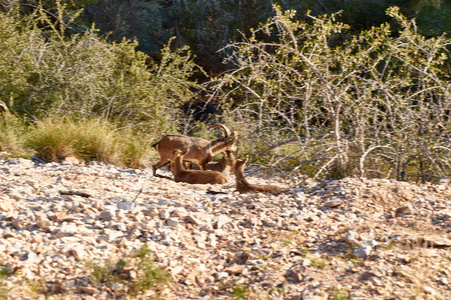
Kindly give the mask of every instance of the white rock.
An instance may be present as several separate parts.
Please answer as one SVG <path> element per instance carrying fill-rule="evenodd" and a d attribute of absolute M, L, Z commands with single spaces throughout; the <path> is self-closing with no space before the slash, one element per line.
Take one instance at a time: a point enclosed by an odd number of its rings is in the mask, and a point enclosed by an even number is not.
<path fill-rule="evenodd" d="M 179 219 L 176 217 L 171 217 L 167 219 L 166 220 L 166 224 L 171 227 L 177 227 L 179 224 Z"/>
<path fill-rule="evenodd" d="M 355 250 L 354 249 L 354 254 L 357 258 L 362 259 L 366 259 L 370 255 L 372 251 L 372 247 L 370 246 L 363 246 L 359 248 Z"/>
<path fill-rule="evenodd" d="M 348 231 L 345 237 L 345 240 L 349 243 L 357 243 L 360 238 L 359 234 L 357 232 L 353 231 L 349 230 L 351 231 Z"/>
<path fill-rule="evenodd" d="M 215 228 L 218 229 L 222 228 L 223 226 L 229 222 L 230 222 L 230 218 L 225 215 L 222 215 L 218 216 Z"/>

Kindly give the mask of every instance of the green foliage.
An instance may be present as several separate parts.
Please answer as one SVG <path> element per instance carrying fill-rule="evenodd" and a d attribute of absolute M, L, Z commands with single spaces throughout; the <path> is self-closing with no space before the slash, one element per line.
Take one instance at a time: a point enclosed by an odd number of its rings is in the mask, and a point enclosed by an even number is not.
<path fill-rule="evenodd" d="M 137 129 L 149 131 L 157 136 L 176 129 L 177 106 L 193 97 L 200 86 L 189 79 L 199 68 L 193 63 L 188 47 L 172 51 L 170 43 L 162 49 L 162 63 L 152 63 L 147 55 L 136 50 L 138 43 L 125 40 L 111 44 L 99 37 L 95 28 L 90 28 L 79 34 L 68 34 L 80 12 L 67 11 L 61 1 L 56 1 L 56 13 L 50 14 L 41 6 L 25 18 L 20 16 L 14 11 L 7 14 L 0 13 L 0 66 L 4 72 L 0 79 L 0 98 L 6 100 L 13 111 L 30 119 L 52 116 L 70 116 L 78 119 L 97 117 L 106 118 L 121 126 L 131 126 Z"/>
<path fill-rule="evenodd" d="M 334 289 L 328 299 L 331 300 L 344 300 L 351 299 L 351 297 L 347 291 L 340 289 Z"/>
<path fill-rule="evenodd" d="M 118 130 L 115 125 L 103 120 L 92 119 L 80 120 L 68 118 L 59 118 L 53 117 L 38 121 L 36 127 L 31 129 L 26 141 L 25 146 L 35 151 L 37 156 L 47 161 L 51 161 L 60 162 L 70 155 L 84 161 L 100 161 L 128 167 L 139 168 L 145 166 L 149 163 L 149 156 L 151 152 L 151 140 L 146 138 L 144 134 L 137 135 L 129 129 Z"/>
<path fill-rule="evenodd" d="M 439 0 L 432 1 L 420 0 L 414 6 L 417 12 L 416 17 L 416 21 L 418 25 L 420 31 L 423 35 L 431 37 L 447 34 L 449 38 L 451 35 L 451 20 L 449 17 L 451 13 L 451 4 L 447 3 L 447 1 Z"/>
<path fill-rule="evenodd" d="M 0 299 L 8 299 L 8 290 L 7 288 L 3 286 L 3 281 L 10 273 L 7 267 L 0 265 Z"/>
<path fill-rule="evenodd" d="M 140 272 L 138 279 L 134 281 L 129 284 L 130 292 L 131 295 L 138 295 L 141 291 L 151 289 L 159 285 L 168 283 L 170 279 L 170 275 L 164 269 L 154 266 L 154 262 L 150 258 L 151 251 L 148 248 L 146 243 L 140 249 L 136 255 L 137 259 L 136 267 Z"/>
<path fill-rule="evenodd" d="M 245 284 L 236 284 L 233 286 L 232 299 L 236 300 L 245 299 L 246 299 L 246 297 L 249 293 L 249 286 Z"/>
<path fill-rule="evenodd" d="M 140 44 L 138 49 L 154 57 L 160 57 L 159 49 L 169 40 L 170 36 L 177 36 L 177 46 L 189 45 L 196 55 L 196 61 L 213 75 L 218 75 L 229 67 L 221 64 L 225 53 L 217 51 L 232 41 L 239 41 L 242 34 L 250 38 L 252 28 L 257 28 L 269 18 L 273 16 L 272 1 L 240 0 L 215 0 L 147 1 L 143 0 L 124 3 L 118 0 L 103 0 L 87 6 L 82 18 L 89 23 L 94 22 L 104 35 L 110 35 L 110 40 L 120 41 L 124 38 L 130 39 L 137 38 Z M 326 5 L 323 1 L 305 0 L 285 0 L 276 2 L 281 5 L 281 10 L 296 10 L 296 20 L 310 21 L 304 14 L 310 11 L 312 15 L 329 15 L 341 11 L 339 20 L 350 25 L 352 33 L 357 33 L 390 21 L 390 17 L 385 14 L 386 9 L 392 6 L 401 6 L 401 12 L 410 18 L 416 18 L 420 32 L 428 36 L 440 36 L 445 32 L 449 32 L 449 5 L 443 0 L 426 1 L 422 0 L 329 0 Z"/>
<path fill-rule="evenodd" d="M 110 279 L 112 271 L 114 266 L 110 263 L 109 262 L 102 265 L 101 265 L 91 261 L 86 263 L 87 268 L 90 270 L 90 281 L 96 284 L 100 284 Z"/>
<path fill-rule="evenodd" d="M 134 259 L 124 260 L 120 259 L 114 264 L 108 261 L 103 264 L 99 264 L 91 261 L 86 263 L 86 266 L 90 272 L 90 278 L 91 282 L 99 286 L 104 285 L 108 286 L 115 283 L 123 284 L 126 288 L 123 289 L 123 293 L 127 292 L 130 296 L 136 296 L 147 290 L 153 289 L 158 296 L 160 287 L 165 285 L 170 281 L 170 276 L 166 270 L 155 266 L 153 261 L 150 256 L 151 252 L 145 243 L 137 252 Z M 132 272 L 136 272 L 137 276 L 134 280 L 124 280 L 121 274 L 128 274 Z"/>
<path fill-rule="evenodd" d="M 158 54 L 161 48 L 169 39 L 173 31 L 165 28 L 164 23 L 168 13 L 165 9 L 164 5 L 164 1 L 159 0 L 155 1 L 136 1 L 126 2 L 119 0 L 103 0 L 87 6 L 84 13 L 83 19 L 90 23 L 94 22 L 99 29 L 104 33 L 109 33 L 108 39 L 112 41 L 118 41 L 135 38 L 139 40 L 139 45 L 138 49 L 150 55 L 154 55 Z"/>
<path fill-rule="evenodd" d="M 232 98 L 235 104 L 229 111 L 230 117 L 242 130 L 241 135 L 242 147 L 258 152 L 257 157 L 270 156 L 274 166 L 298 162 L 293 171 L 309 168 L 314 176 L 339 177 L 352 175 L 369 176 L 389 176 L 401 180 L 431 180 L 446 177 L 451 169 L 451 152 L 448 139 L 443 135 L 451 129 L 448 114 L 450 104 L 449 70 L 444 66 L 448 58 L 447 49 L 451 41 L 443 37 L 428 39 L 418 33 L 414 23 L 400 14 L 398 8 L 392 8 L 387 12 L 400 26 L 399 36 L 392 36 L 390 26 L 385 24 L 355 36 L 349 35 L 347 25 L 336 21 L 337 15 L 310 17 L 312 22 L 296 21 L 294 11 L 282 12 L 279 7 L 275 7 L 276 16 L 254 31 L 251 38 L 229 46 L 230 62 L 235 64 L 235 68 L 217 80 L 213 92 L 227 102 Z M 262 35 L 277 37 L 277 41 L 269 43 Z M 366 166 L 378 167 L 368 170 Z"/>
<path fill-rule="evenodd" d="M 47 161 L 54 161 L 58 162 L 63 160 L 70 155 L 86 161 L 96 160 L 110 163 L 117 162 L 116 156 L 118 152 L 117 138 L 113 131 L 114 127 L 107 123 L 94 120 L 75 121 L 67 118 L 48 118 L 38 122 L 36 127 L 31 133 L 26 145 L 37 152 L 37 156 Z"/>
<path fill-rule="evenodd" d="M 119 147 L 120 151 L 119 158 L 120 164 L 133 168 L 141 168 L 149 165 L 150 159 L 150 154 L 154 151 L 152 147 L 151 139 L 146 137 L 144 133 L 137 134 L 129 130 L 124 130 L 116 133 L 119 135 Z"/>
<path fill-rule="evenodd" d="M 28 134 L 28 127 L 23 121 L 12 115 L 6 114 L 2 117 L 0 117 L 0 151 L 6 152 L 9 155 L 17 157 L 18 156 L 31 156 L 29 152 L 25 148 L 25 141 Z"/>

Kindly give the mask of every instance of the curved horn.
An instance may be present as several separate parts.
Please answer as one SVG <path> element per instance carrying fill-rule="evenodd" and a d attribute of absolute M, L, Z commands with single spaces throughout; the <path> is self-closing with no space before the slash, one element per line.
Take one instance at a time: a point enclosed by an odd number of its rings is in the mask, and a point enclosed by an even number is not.
<path fill-rule="evenodd" d="M 8 108 L 5 102 L 4 102 L 0 100 L 0 112 L 5 111 L 9 110 L 8 109 Z"/>
<path fill-rule="evenodd" d="M 225 134 L 225 138 L 228 138 L 231 134 L 230 130 L 224 125 L 219 123 L 215 123 L 210 126 L 210 128 L 221 127 L 224 131 Z"/>

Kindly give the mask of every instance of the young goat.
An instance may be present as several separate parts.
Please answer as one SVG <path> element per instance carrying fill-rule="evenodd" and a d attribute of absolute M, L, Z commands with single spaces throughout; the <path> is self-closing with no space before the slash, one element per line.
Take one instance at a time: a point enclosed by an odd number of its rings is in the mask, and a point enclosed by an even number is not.
<path fill-rule="evenodd" d="M 165 135 L 160 141 L 153 145 L 160 154 L 160 161 L 153 165 L 153 174 L 156 175 L 157 169 L 169 163 L 171 160 L 175 149 L 180 149 L 183 153 L 188 150 L 187 154 L 184 157 L 184 161 L 199 165 L 201 170 L 206 170 L 207 163 L 217 154 L 229 150 L 236 151 L 236 147 L 235 143 L 238 136 L 238 133 L 234 131 L 232 133 L 224 124 L 214 124 L 210 127 L 221 127 L 224 131 L 225 136 L 213 141 L 207 140 L 202 138 L 192 137 L 181 135 Z"/>
<path fill-rule="evenodd" d="M 230 165 L 230 173 L 234 174 L 234 164 L 235 158 L 232 151 L 230 150 L 225 150 L 222 157 L 218 162 L 209 162 L 206 166 L 206 170 L 212 170 L 224 173 L 228 165 L 229 167 Z M 200 170 L 199 166 L 195 165 L 191 165 L 191 169 L 196 170 Z"/>
<path fill-rule="evenodd" d="M 194 184 L 223 184 L 228 182 L 225 175 L 220 172 L 216 171 L 208 170 L 185 170 L 183 163 L 184 155 L 186 155 L 189 150 L 187 150 L 183 153 L 180 149 L 173 150 L 173 156 L 171 166 L 171 170 L 174 176 L 174 181 L 179 182 L 184 182 Z"/>
<path fill-rule="evenodd" d="M 276 186 L 272 185 L 262 185 L 250 184 L 246 179 L 244 175 L 244 166 L 248 160 L 248 156 L 244 159 L 235 159 L 235 167 L 236 187 L 237 191 L 241 193 L 270 193 L 274 195 L 278 195 L 284 193 L 286 193 L 289 189 Z"/>

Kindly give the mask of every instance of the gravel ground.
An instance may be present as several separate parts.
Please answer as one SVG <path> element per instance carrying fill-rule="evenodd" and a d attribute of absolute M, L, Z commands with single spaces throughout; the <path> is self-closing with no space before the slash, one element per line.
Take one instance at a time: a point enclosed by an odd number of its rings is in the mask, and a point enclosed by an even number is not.
<path fill-rule="evenodd" d="M 448 179 L 441 180 L 439 184 L 414 184 L 389 180 L 352 178 L 322 182 L 307 181 L 300 186 L 293 187 L 289 193 L 277 196 L 262 194 L 240 194 L 235 191 L 234 177 L 228 173 L 229 184 L 221 185 L 193 185 L 175 182 L 170 179 L 152 176 L 152 169 L 132 170 L 99 163 L 75 164 L 69 160 L 59 164 L 17 158 L 0 160 L 0 264 L 6 276 L 0 282 L 0 297 L 11 299 L 151 299 L 160 295 L 166 299 L 394 299 L 451 299 L 451 185 Z M 129 261 L 145 243 L 151 251 L 155 266 L 165 268 L 171 276 L 170 283 L 130 296 L 127 284 L 140 276 L 140 270 L 130 268 L 120 282 L 95 282 L 89 263 L 103 265 L 114 264 L 119 260 Z M 247 178 L 251 183 L 284 185 L 276 180 L 252 176 Z M 158 171 L 169 177 L 168 171 Z"/>

